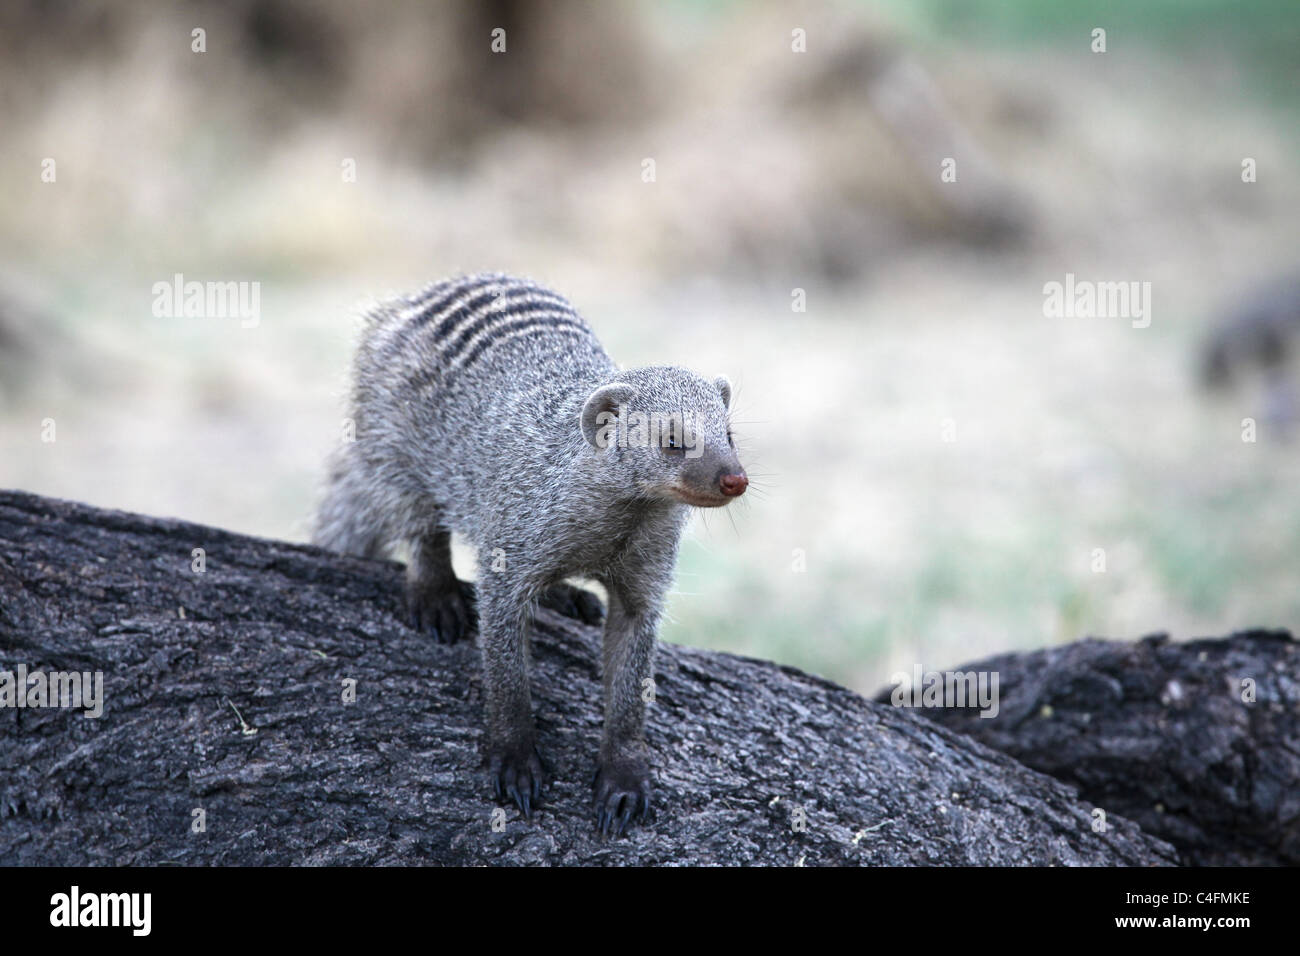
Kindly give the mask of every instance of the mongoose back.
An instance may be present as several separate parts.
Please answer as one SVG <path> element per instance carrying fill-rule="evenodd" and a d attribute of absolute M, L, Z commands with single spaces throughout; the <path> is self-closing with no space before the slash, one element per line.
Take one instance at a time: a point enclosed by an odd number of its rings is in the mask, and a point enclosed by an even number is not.
<path fill-rule="evenodd" d="M 534 606 L 576 575 L 600 580 L 609 594 L 603 634 L 604 727 L 594 787 L 598 828 L 618 831 L 650 810 L 651 775 L 644 735 L 644 682 L 651 677 L 655 636 L 690 507 L 723 506 L 745 491 L 749 481 L 735 453 L 728 418 L 731 388 L 725 377 L 711 380 L 674 366 L 619 369 L 566 298 L 528 281 L 496 274 L 453 278 L 371 310 L 356 357 L 352 401 L 355 441 L 344 445 L 334 462 L 316 523 L 316 543 L 344 552 L 379 557 L 401 542 L 410 545 L 405 591 L 411 623 L 445 642 L 467 635 L 474 617 L 467 590 L 452 572 L 450 533 L 462 533 L 477 551 L 477 614 L 486 702 L 489 769 L 497 798 L 513 800 L 527 817 L 539 800 L 543 780 L 530 705 L 527 636 Z M 599 603 L 575 588 L 582 616 L 599 621 Z"/>

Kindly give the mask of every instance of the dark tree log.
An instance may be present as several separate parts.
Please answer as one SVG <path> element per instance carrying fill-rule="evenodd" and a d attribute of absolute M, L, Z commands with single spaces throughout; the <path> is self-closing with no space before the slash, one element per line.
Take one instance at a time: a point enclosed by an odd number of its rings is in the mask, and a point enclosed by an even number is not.
<path fill-rule="evenodd" d="M 507 808 L 497 833 L 480 751 L 481 701 L 478 660 L 472 645 L 440 646 L 400 623 L 400 568 L 181 522 L 142 517 L 7 491 L 0 500 L 0 669 L 103 671 L 106 705 L 99 720 L 65 709 L 0 709 L 0 862 L 34 864 L 478 864 L 482 863 L 693 864 L 1169 864 L 1175 852 L 1114 813 L 1106 832 L 1094 832 L 1091 811 L 1068 787 L 910 712 L 871 703 L 829 682 L 771 663 L 669 645 L 661 647 L 648 735 L 659 767 L 658 818 L 618 839 L 602 840 L 593 833 L 590 789 L 601 719 L 597 631 L 540 610 L 534 644 L 534 701 L 550 781 L 542 811 L 529 823 Z M 206 571 L 190 570 L 194 548 L 206 549 Z M 343 680 L 356 680 L 356 703 L 343 703 Z M 206 832 L 191 832 L 196 809 L 206 813 Z M 791 827 L 795 807 L 806 813 L 806 831 Z"/>
<path fill-rule="evenodd" d="M 1300 865 L 1300 647 L 1288 632 L 1256 630 L 1218 639 L 1171 643 L 1161 634 L 1133 643 L 1091 639 L 1037 652 L 999 656 L 960 667 L 960 671 L 999 672 L 1001 704 L 996 718 L 980 718 L 973 710 L 926 710 L 925 714 L 1072 786 L 1095 805 L 1129 819 L 1178 848 L 1184 863 L 1198 865 Z"/>

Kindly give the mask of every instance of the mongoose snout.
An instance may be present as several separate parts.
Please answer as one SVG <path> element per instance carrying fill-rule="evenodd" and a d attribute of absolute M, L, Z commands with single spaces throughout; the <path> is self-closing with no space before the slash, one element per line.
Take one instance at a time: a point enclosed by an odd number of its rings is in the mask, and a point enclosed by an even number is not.
<path fill-rule="evenodd" d="M 720 507 L 744 493 L 750 482 L 735 453 L 729 418 L 731 387 L 726 377 L 709 379 L 675 365 L 619 369 L 566 298 L 531 282 L 498 274 L 452 278 L 372 310 L 355 361 L 351 414 L 356 436 L 335 458 L 314 534 L 318 545 L 379 558 L 401 543 L 409 546 L 405 593 L 410 623 L 446 643 L 468 635 L 477 617 L 487 721 L 486 750 L 492 790 L 530 816 L 542 794 L 543 770 L 532 717 L 527 655 L 533 607 L 566 607 L 592 625 L 603 621 L 605 717 L 594 784 L 596 823 L 601 832 L 620 832 L 636 817 L 647 817 L 651 801 L 650 755 L 644 733 L 656 635 L 690 507 Z M 456 578 L 451 561 L 451 532 L 461 533 L 477 551 L 478 573 L 474 589 Z M 607 610 L 588 592 L 563 583 L 569 577 L 591 577 L 606 586 Z"/>
<path fill-rule="evenodd" d="M 677 499 L 693 507 L 712 508 L 726 506 L 735 498 L 743 494 L 748 486 L 748 478 L 739 465 L 735 464 L 717 471 L 713 480 L 700 483 L 692 483 L 690 474 L 684 475 L 682 483 L 673 486 L 671 490 Z"/>
<path fill-rule="evenodd" d="M 719 485 L 724 496 L 735 497 L 742 495 L 748 487 L 748 477 L 742 472 L 737 474 L 723 474 L 719 480 Z"/>

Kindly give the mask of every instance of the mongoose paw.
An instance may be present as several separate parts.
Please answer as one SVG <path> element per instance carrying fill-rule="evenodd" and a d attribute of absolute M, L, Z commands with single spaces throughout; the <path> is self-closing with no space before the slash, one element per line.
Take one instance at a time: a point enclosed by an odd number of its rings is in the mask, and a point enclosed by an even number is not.
<path fill-rule="evenodd" d="M 466 582 L 456 581 L 450 589 L 425 589 L 407 592 L 407 605 L 408 623 L 415 630 L 429 633 L 438 643 L 449 644 L 467 637 L 476 625 L 472 586 Z"/>
<path fill-rule="evenodd" d="M 614 834 L 621 835 L 633 819 L 648 820 L 652 818 L 651 799 L 652 776 L 645 761 L 639 758 L 611 761 L 602 761 L 594 780 L 594 792 L 597 830 L 603 835 Z"/>
<path fill-rule="evenodd" d="M 543 778 L 543 771 L 540 755 L 535 746 L 529 744 L 521 747 L 493 752 L 489 759 L 489 770 L 496 798 L 500 800 L 509 799 L 517 805 L 526 819 L 530 819 L 533 810 L 539 805 Z"/>
<path fill-rule="evenodd" d="M 549 587 L 538 600 L 539 605 L 571 618 L 592 626 L 599 626 L 605 619 L 605 609 L 599 598 L 590 591 L 564 582 Z"/>

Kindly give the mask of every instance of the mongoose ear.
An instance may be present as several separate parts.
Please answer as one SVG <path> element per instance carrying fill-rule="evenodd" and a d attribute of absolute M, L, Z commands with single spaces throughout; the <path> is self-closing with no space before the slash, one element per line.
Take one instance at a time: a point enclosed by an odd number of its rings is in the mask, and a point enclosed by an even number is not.
<path fill-rule="evenodd" d="M 720 394 L 725 408 L 729 409 L 731 397 L 731 384 L 728 378 L 724 375 L 720 375 L 715 379 L 714 383 Z"/>
<path fill-rule="evenodd" d="M 621 382 L 616 382 L 599 387 L 593 391 L 586 401 L 580 417 L 580 424 L 583 435 L 587 442 L 597 448 L 605 448 L 608 442 L 601 442 L 601 435 L 613 422 L 619 411 L 619 405 L 625 405 L 636 392 L 632 386 Z"/>

